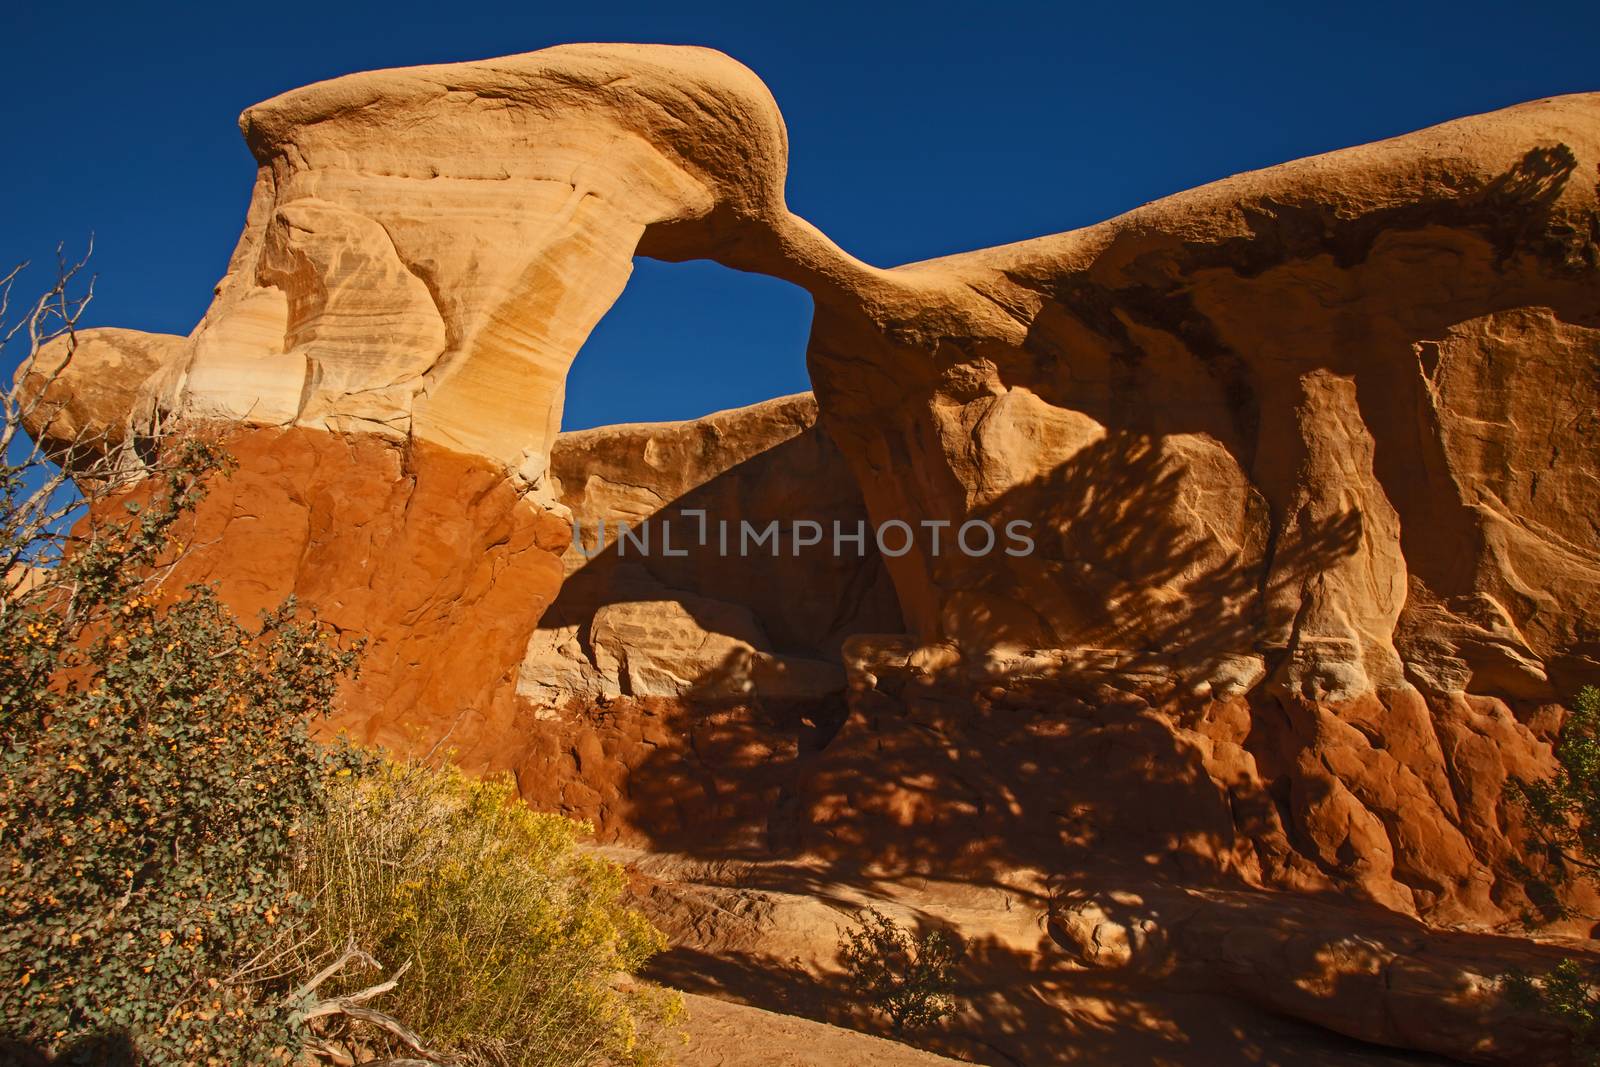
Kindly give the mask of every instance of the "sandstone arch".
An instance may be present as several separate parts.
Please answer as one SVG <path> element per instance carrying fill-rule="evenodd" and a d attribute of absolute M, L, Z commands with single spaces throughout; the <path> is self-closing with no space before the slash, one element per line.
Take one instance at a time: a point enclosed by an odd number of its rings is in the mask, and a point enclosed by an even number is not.
<path fill-rule="evenodd" d="M 568 527 L 547 475 L 566 366 L 626 280 L 630 257 L 703 258 L 797 282 L 817 301 L 808 359 L 823 428 L 842 451 L 873 520 L 1032 519 L 1048 534 L 1034 557 L 973 563 L 916 552 L 888 563 L 910 639 L 845 650 L 863 676 L 948 674 L 1003 688 L 1098 679 L 1204 702 L 1201 718 L 1170 723 L 1206 755 L 1209 788 L 1275 813 L 1212 860 L 1259 883 L 1342 889 L 1417 914 L 1503 919 L 1516 896 L 1501 878 L 1515 824 L 1499 790 L 1506 775 L 1548 765 L 1546 706 L 1600 669 L 1600 531 L 1594 527 L 1596 360 L 1600 355 L 1600 94 L 1554 98 L 1218 182 L 1085 229 L 885 270 L 857 261 L 785 206 L 786 134 L 775 104 L 754 73 L 706 49 L 584 44 L 491 61 L 351 75 L 249 108 L 240 122 L 260 166 L 245 230 L 210 312 L 188 339 L 87 333 L 62 384 L 75 420 L 145 429 L 170 416 L 228 422 L 244 468 L 200 515 L 195 573 L 220 577 L 245 608 L 297 592 L 341 626 L 378 640 L 347 717 L 367 736 L 395 743 L 447 734 L 473 759 L 518 767 L 529 725 L 513 694 L 528 637 L 559 588 Z"/>

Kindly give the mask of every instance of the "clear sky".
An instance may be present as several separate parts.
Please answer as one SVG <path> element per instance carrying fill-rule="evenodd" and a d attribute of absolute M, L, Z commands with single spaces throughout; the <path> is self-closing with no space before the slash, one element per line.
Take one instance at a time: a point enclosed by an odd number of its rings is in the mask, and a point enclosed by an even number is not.
<path fill-rule="evenodd" d="M 1600 3 L 1128 3 L 851 5 L 744 3 L 669 9 L 665 5 L 500 3 L 487 0 L 175 5 L 89 2 L 67 4 L 9 3 L 0 27 L 0 110 L 10 156 L 0 171 L 0 260 L 49 259 L 58 240 L 77 248 L 93 231 L 98 284 L 93 323 L 187 334 L 203 311 L 241 228 L 254 167 L 234 123 L 245 106 L 308 82 L 363 69 L 482 58 L 579 40 L 691 43 L 721 48 L 763 76 L 783 109 L 791 136 L 788 203 L 854 254 L 883 266 L 1074 228 L 1212 179 L 1543 96 L 1600 89 Z M 807 388 L 803 355 L 810 299 L 787 284 L 710 265 L 638 262 L 628 290 L 582 350 L 569 382 L 567 427 L 687 417 Z"/>

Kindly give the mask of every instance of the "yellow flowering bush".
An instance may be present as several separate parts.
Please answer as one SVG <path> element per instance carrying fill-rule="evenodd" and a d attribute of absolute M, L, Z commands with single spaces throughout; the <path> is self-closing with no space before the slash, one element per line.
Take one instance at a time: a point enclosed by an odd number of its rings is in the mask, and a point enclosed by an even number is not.
<path fill-rule="evenodd" d="M 235 618 L 208 587 L 170 588 L 166 566 L 181 549 L 173 534 L 228 459 L 199 438 L 27 437 L 23 427 L 53 425 L 49 386 L 65 360 L 29 386 L 40 350 L 54 340 L 70 346 L 87 297 L 68 291 L 80 261 L 10 329 L 0 322 L 0 349 L 17 336 L 31 344 L 13 388 L 0 390 L 0 1062 L 181 1067 L 397 1061 L 511 1065 L 646 1064 L 675 1001 L 624 981 L 662 944 L 660 934 L 622 902 L 622 872 L 577 846 L 585 826 L 527 810 L 507 781 L 475 782 L 456 772 L 394 765 L 311 741 L 308 722 L 325 713 L 356 655 L 288 603 L 248 625 Z M 349 962 L 374 966 L 374 956 L 390 964 L 375 986 Z M 0 320 L 4 316 L 14 271 L 0 278 Z"/>
<path fill-rule="evenodd" d="M 348 944 L 361 947 L 389 970 L 408 965 L 396 987 L 381 997 L 383 1011 L 466 1063 L 529 1067 L 651 1063 L 657 1051 L 654 1037 L 678 1010 L 672 995 L 623 980 L 665 945 L 661 934 L 623 901 L 623 873 L 618 866 L 586 852 L 578 844 L 589 827 L 560 816 L 534 812 L 521 802 L 510 779 L 475 780 L 454 769 L 388 763 L 344 780 L 330 793 L 325 815 L 312 830 L 295 889 L 313 904 L 309 920 L 317 938 L 301 969 L 307 975 Z M 323 987 L 318 996 L 352 992 L 376 980 L 374 973 L 341 975 L 342 988 Z M 382 1031 L 348 1035 L 352 1044 L 368 1043 L 384 1052 Z"/>

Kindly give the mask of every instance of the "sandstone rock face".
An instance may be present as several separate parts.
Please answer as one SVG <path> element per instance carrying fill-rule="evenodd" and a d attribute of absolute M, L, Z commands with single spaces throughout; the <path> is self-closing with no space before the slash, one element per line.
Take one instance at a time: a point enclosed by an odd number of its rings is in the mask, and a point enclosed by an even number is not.
<path fill-rule="evenodd" d="M 345 436 L 293 427 L 239 432 L 222 443 L 238 464 L 231 477 L 215 479 L 184 535 L 188 549 L 178 571 L 184 580 L 215 581 L 232 607 L 250 617 L 292 595 L 345 634 L 367 638 L 359 675 L 347 692 L 337 724 L 360 741 L 403 751 L 444 739 L 463 759 L 478 765 L 499 754 L 520 713 L 513 698 L 517 663 L 535 624 L 560 583 L 560 554 L 568 541 L 568 523 L 520 497 L 502 473 L 445 450 L 417 442 L 408 446 L 374 435 Z"/>
<path fill-rule="evenodd" d="M 680 855 L 607 849 L 632 872 L 634 894 L 675 941 L 657 971 L 689 990 L 719 990 L 739 973 L 763 977 L 734 991 L 758 1007 L 799 1007 L 835 1023 L 871 1026 L 849 999 L 827 996 L 828 978 L 837 970 L 836 940 L 860 907 L 873 906 L 907 927 L 940 929 L 963 939 L 968 955 L 959 977 L 965 1009 L 959 1023 L 917 1033 L 922 1046 L 982 1063 L 1163 1063 L 1203 1065 L 1244 1061 L 1275 1065 L 1486 1062 L 1559 1063 L 1564 1051 L 1560 1027 L 1497 996 L 1496 977 L 1505 967 L 1544 970 L 1573 950 L 1510 938 L 1439 932 L 1410 920 L 1336 900 L 1256 891 L 1198 890 L 1116 878 L 1097 871 L 1093 891 L 1071 880 L 1054 888 L 1028 871 L 1013 871 L 987 882 L 850 878 L 824 865 L 699 861 Z M 1385 1055 L 1383 1045 L 1425 1049 L 1446 1057 Z M 1313 1018 L 1326 1028 L 1320 1032 L 1291 1020 Z"/>
<path fill-rule="evenodd" d="M 900 268 L 905 286 L 960 280 L 989 299 L 987 316 L 874 307 L 821 292 L 810 357 L 825 424 L 856 465 L 874 515 L 960 521 L 974 514 L 1046 520 L 1039 553 L 982 565 L 915 552 L 889 563 L 914 631 L 967 648 L 1107 646 L 1210 663 L 1213 651 L 1269 653 L 1275 690 L 1333 702 L 1409 682 L 1453 692 L 1498 676 L 1519 696 L 1550 698 L 1595 673 L 1596 549 L 1590 493 L 1598 460 L 1594 423 L 1597 300 L 1595 214 L 1596 96 L 1546 101 L 1234 179 L 1161 201 L 1085 231 Z M 1523 436 L 1515 410 L 1535 404 L 1551 437 Z M 901 455 L 919 478 L 873 478 Z M 1095 617 L 1070 601 L 1087 584 Z M 1168 547 L 1131 533 L 1159 528 Z M 1527 494 L 1530 480 L 1547 487 L 1538 505 Z M 1414 649 L 1409 670 L 1397 646 Z"/>
<path fill-rule="evenodd" d="M 1327 876 L 1339 889 L 1441 919 L 1509 920 L 1520 897 L 1509 869 L 1517 812 L 1493 783 L 1549 769 L 1537 708 L 1595 678 L 1597 528 L 1592 523 L 1600 313 L 1595 174 L 1600 97 L 1549 100 L 1185 192 L 1089 230 L 902 268 L 896 275 L 963 280 L 1000 312 L 956 321 L 822 294 L 809 357 L 825 424 L 855 464 L 873 515 L 942 520 L 1034 518 L 1041 528 L 1033 556 L 979 560 L 914 552 L 889 562 L 909 624 L 922 640 L 952 646 L 965 662 L 1034 649 L 1087 649 L 1172 670 L 1168 690 L 1133 671 L 1118 688 L 1161 708 L 1172 727 L 1143 722 L 1125 759 L 1161 766 L 1187 747 L 1176 695 L 1216 689 L 1217 667 L 1259 654 L 1267 676 L 1240 708 L 1216 703 L 1197 712 L 1203 740 L 1220 802 L 1168 809 L 1167 840 L 1238 840 L 1241 794 L 1267 817 L 1246 831 L 1265 882 L 1303 888 Z M 836 744 L 871 743 L 859 764 L 882 766 L 882 733 L 849 725 Z M 829 810 L 860 813 L 859 786 L 841 784 Z M 884 798 L 886 818 L 917 821 L 901 796 Z M 917 477 L 875 477 L 897 459 Z M 1523 418 L 1550 436 L 1522 436 Z"/>
<path fill-rule="evenodd" d="M 1223 987 L 1248 1001 L 1291 1017 L 1314 1017 L 1334 1031 L 1383 1045 L 1423 1049 L 1468 1061 L 1549 1062 L 1561 1056 L 1564 1044 L 1558 1029 L 1534 1013 L 1513 1010 L 1495 995 L 1499 975 L 1511 967 L 1534 973 L 1552 968 L 1565 955 L 1561 949 L 1516 940 L 1440 934 L 1394 916 L 1349 915 L 1348 906 L 1299 896 L 1157 891 L 1113 892 L 1058 902 L 1052 913 L 1051 934 L 1074 957 L 1093 969 L 1169 974 L 1174 985 L 1192 984 L 1211 992 Z"/>
<path fill-rule="evenodd" d="M 708 49 L 631 46 L 569 46 L 502 60 L 356 75 L 297 90 L 246 110 L 239 123 L 261 167 L 243 235 L 214 303 L 158 397 L 163 406 L 193 414 L 270 424 L 286 422 L 416 439 L 494 460 L 532 480 L 540 474 L 559 423 L 566 370 L 588 332 L 625 285 L 635 247 L 645 226 L 780 203 L 787 142 L 769 93 L 747 69 Z"/>
<path fill-rule="evenodd" d="M 902 628 L 897 601 L 874 545 L 835 556 L 830 547 L 835 522 L 852 531 L 866 522 L 866 510 L 843 458 L 817 426 L 815 402 L 806 393 L 684 423 L 610 427 L 560 435 L 551 454 L 551 476 L 576 525 L 573 543 L 564 558 L 568 576 L 530 645 L 521 670 L 521 692 L 540 707 L 557 708 L 574 697 L 629 696 L 818 700 L 845 688 L 838 650 L 845 637 L 860 632 L 895 632 Z M 801 547 L 789 535 L 794 522 L 812 522 L 830 534 L 825 543 Z M 763 531 L 776 521 L 781 534 L 742 554 L 739 542 L 746 525 Z"/>
<path fill-rule="evenodd" d="M 71 442 L 75 454 L 66 460 L 92 463 L 124 445 L 151 378 L 177 356 L 185 341 L 175 336 L 112 328 L 82 331 L 75 345 L 63 342 L 47 346 L 30 368 L 28 400 L 37 406 L 29 425 L 34 435 L 64 445 Z"/>
<path fill-rule="evenodd" d="M 1548 773 L 1567 695 L 1600 677 L 1600 188 L 1600 93 L 1553 98 L 1218 182 L 1077 231 L 883 271 L 854 259 L 785 207 L 786 132 L 771 96 L 745 67 L 705 49 L 583 44 L 491 61 L 355 75 L 295 91 L 246 111 L 240 123 L 261 167 L 243 235 L 207 316 L 187 339 L 95 330 L 80 335 L 36 433 L 140 438 L 184 422 L 226 423 L 240 471 L 201 510 L 186 575 L 214 578 L 247 609 L 292 592 L 343 628 L 372 638 L 369 667 L 340 714 L 363 737 L 426 749 L 448 741 L 472 767 L 512 769 L 530 799 L 597 820 L 604 836 L 719 855 L 791 851 L 884 876 L 939 872 L 980 880 L 1018 869 L 1201 891 L 1337 895 L 1359 903 L 1330 922 L 1391 936 L 1393 918 L 1482 930 L 1516 925 L 1531 855 L 1508 780 Z M 817 304 L 808 357 L 817 402 L 792 398 L 687 423 L 558 434 L 565 369 L 626 280 L 632 255 L 713 259 L 804 285 Z M 1234 956 L 1180 936 L 1169 978 L 1195 966 L 1221 989 L 1356 1038 L 1511 1063 L 1545 1046 L 1518 1021 L 1482 1041 L 1446 1039 L 1470 1014 L 1431 970 L 1409 987 L 1409 948 L 1341 948 L 1338 937 L 1244 944 Z M 705 517 L 901 523 L 910 546 L 841 560 L 586 552 L 584 526 L 622 519 L 659 531 Z M 1084 968 L 1134 960 L 1160 917 L 1134 916 L 1035 949 L 1078 953 Z M 966 527 L 1025 532 L 1028 551 L 955 550 Z M 1339 989 L 1274 990 L 1322 959 Z M 1044 966 L 1013 975 L 1046 1005 Z"/>

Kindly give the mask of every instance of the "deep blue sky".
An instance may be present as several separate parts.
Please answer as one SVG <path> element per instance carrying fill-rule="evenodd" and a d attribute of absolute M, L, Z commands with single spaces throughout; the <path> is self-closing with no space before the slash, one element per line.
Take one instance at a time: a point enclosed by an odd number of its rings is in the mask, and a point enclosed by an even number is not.
<path fill-rule="evenodd" d="M 1211 179 L 1554 93 L 1600 89 L 1600 5 L 1590 2 L 1542 5 L 1389 2 L 1264 6 L 1217 3 L 974 4 L 955 7 L 741 3 L 662 14 L 662 5 L 587 4 L 580 15 L 527 2 L 246 4 L 165 5 L 128 3 L 9 4 L 0 33 L 0 115 L 10 151 L 0 174 L 0 260 L 49 258 L 55 242 L 97 236 L 94 322 L 186 334 L 202 312 L 241 227 L 254 167 L 234 124 L 242 108 L 294 86 L 362 69 L 488 57 L 574 41 L 643 41 L 713 45 L 744 61 L 767 81 L 785 114 L 791 139 L 788 203 L 855 254 L 883 266 L 1077 227 Z M 806 388 L 803 355 L 810 299 L 785 284 L 704 264 L 666 265 L 640 260 L 629 288 L 580 355 L 569 384 L 567 427 L 685 417 Z"/>

